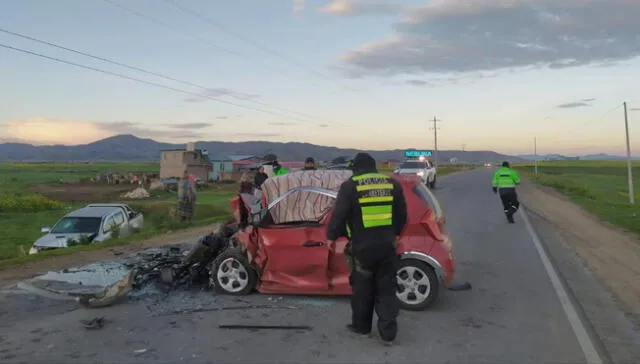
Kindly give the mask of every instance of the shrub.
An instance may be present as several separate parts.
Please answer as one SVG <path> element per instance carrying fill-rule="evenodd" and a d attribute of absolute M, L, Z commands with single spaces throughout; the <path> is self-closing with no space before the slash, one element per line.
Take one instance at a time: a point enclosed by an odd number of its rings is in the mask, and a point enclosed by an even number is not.
<path fill-rule="evenodd" d="M 62 209 L 64 206 L 61 202 L 49 199 L 40 195 L 30 195 L 26 196 L 0 196 L 0 212 L 37 212 L 41 211 Z"/>

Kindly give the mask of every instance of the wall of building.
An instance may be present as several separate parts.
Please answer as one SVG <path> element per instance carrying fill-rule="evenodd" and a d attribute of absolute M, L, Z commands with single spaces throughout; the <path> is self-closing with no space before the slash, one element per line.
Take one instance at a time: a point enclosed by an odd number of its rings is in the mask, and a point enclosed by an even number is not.
<path fill-rule="evenodd" d="M 185 166 L 184 161 L 184 151 L 181 151 L 163 151 L 161 155 L 160 168 L 160 177 L 161 179 L 177 177 L 181 177 L 183 174 Z"/>

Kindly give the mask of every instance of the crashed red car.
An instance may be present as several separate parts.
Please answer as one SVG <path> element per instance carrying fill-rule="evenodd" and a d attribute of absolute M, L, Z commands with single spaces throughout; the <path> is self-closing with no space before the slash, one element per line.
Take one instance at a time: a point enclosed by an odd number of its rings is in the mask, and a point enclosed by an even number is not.
<path fill-rule="evenodd" d="M 350 295 L 349 270 L 344 251 L 348 239 L 340 238 L 331 246 L 326 239 L 326 228 L 340 184 L 352 176 L 350 170 L 320 170 L 297 172 L 268 179 L 262 186 L 262 196 L 261 205 L 251 224 L 233 236 L 233 244 L 218 255 L 211 266 L 211 282 L 218 292 L 235 295 L 250 294 L 254 289 L 261 293 L 279 294 L 334 295 Z M 439 203 L 417 176 L 393 175 L 394 179 L 401 183 L 407 203 L 408 221 L 398 243 L 397 250 L 400 260 L 397 273 L 397 294 L 401 307 L 408 310 L 423 310 L 435 302 L 441 292 L 453 279 L 455 268 L 451 240 L 444 230 L 444 221 Z M 237 197 L 232 203 L 232 208 L 239 209 Z"/>

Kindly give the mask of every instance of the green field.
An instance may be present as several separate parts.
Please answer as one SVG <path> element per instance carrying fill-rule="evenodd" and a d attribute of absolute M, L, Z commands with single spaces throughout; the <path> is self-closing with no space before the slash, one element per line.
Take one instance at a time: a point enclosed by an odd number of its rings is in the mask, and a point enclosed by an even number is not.
<path fill-rule="evenodd" d="M 534 164 L 516 165 L 515 168 L 541 185 L 552 187 L 600 218 L 611 223 L 640 234 L 640 182 L 640 162 L 634 162 L 632 168 L 634 179 L 636 205 L 629 204 L 627 169 L 626 161 L 545 161 L 538 163 L 538 178 L 534 176 Z"/>
<path fill-rule="evenodd" d="M 0 220 L 3 224 L 3 233 L 0 237 L 0 266 L 13 262 L 23 261 L 32 243 L 41 235 L 40 228 L 46 226 L 51 226 L 66 213 L 92 202 L 112 202 L 120 200 L 120 195 L 137 187 L 133 185 L 109 185 L 83 181 L 77 184 L 67 184 L 68 181 L 87 180 L 99 173 L 112 172 L 157 173 L 159 164 L 147 163 L 107 163 L 85 164 L 52 163 L 42 164 L 21 164 L 5 163 L 0 165 L 0 182 L 2 186 L 0 193 Z M 145 217 L 145 227 L 138 235 L 125 239 L 121 243 L 161 233 L 209 223 L 228 217 L 228 200 L 235 192 L 235 184 L 221 184 L 199 189 L 195 215 L 192 223 L 180 223 L 172 216 L 177 204 L 177 194 L 163 191 L 155 192 L 149 191 L 152 195 L 150 199 L 125 202 L 135 209 L 143 212 Z M 41 252 L 36 259 L 63 252 Z M 73 251 L 93 248 L 92 245 L 63 250 Z"/>

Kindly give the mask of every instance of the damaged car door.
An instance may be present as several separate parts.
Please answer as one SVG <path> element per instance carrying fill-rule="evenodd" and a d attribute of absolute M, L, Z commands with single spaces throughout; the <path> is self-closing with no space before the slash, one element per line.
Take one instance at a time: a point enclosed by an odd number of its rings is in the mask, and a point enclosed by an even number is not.
<path fill-rule="evenodd" d="M 260 277 L 260 286 L 259 291 L 266 293 L 272 292 L 306 294 L 323 294 L 328 292 L 329 288 L 328 266 L 329 262 L 329 247 L 326 241 L 325 227 L 319 220 L 323 214 L 313 209 L 319 204 L 313 202 L 315 195 L 311 190 L 298 191 L 293 190 L 271 206 L 259 230 L 259 245 L 266 258 Z"/>

